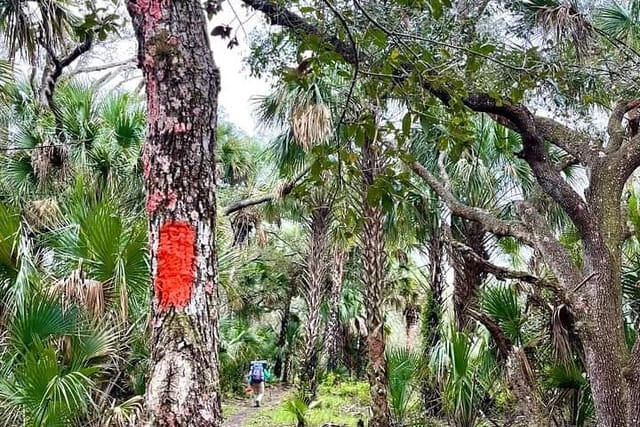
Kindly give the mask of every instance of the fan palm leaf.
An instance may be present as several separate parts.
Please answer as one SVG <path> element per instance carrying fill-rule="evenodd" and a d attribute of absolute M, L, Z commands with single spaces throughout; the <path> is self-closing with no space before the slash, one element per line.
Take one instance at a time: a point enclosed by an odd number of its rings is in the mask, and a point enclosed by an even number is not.
<path fill-rule="evenodd" d="M 631 0 L 627 2 L 622 2 L 614 1 L 596 10 L 595 23 L 600 30 L 609 36 L 620 40 L 632 47 L 636 49 L 640 47 L 640 2 L 636 0 Z"/>
<path fill-rule="evenodd" d="M 68 7 L 69 2 L 65 0 L 39 0 L 32 2 L 26 2 L 18 0 L 1 0 L 0 5 L 0 28 L 3 33 L 5 43 L 9 50 L 11 59 L 19 52 L 24 54 L 31 60 L 35 60 L 39 37 L 52 47 L 62 46 L 70 32 L 70 25 L 75 18 Z"/>
<path fill-rule="evenodd" d="M 523 310 L 519 301 L 517 292 L 510 287 L 499 285 L 498 286 L 490 287 L 483 291 L 481 297 L 481 309 L 498 323 L 508 338 L 516 345 L 520 345 L 523 341 L 522 332 L 522 327 L 525 321 L 523 314 Z"/>

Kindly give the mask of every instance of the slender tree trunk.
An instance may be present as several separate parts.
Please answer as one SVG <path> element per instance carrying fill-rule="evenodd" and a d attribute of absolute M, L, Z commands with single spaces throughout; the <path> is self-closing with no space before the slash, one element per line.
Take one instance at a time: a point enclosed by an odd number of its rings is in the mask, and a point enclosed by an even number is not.
<path fill-rule="evenodd" d="M 356 337 L 357 345 L 354 363 L 353 362 L 356 377 L 360 379 L 365 377 L 367 375 L 367 371 L 368 365 L 367 361 L 369 358 L 369 354 L 367 336 L 358 332 L 358 336 Z"/>
<path fill-rule="evenodd" d="M 381 146 L 375 141 L 366 140 L 362 150 L 363 202 L 363 228 L 362 235 L 363 253 L 362 257 L 363 265 L 363 277 L 367 323 L 367 344 L 369 360 L 369 367 L 368 371 L 372 410 L 373 414 L 369 424 L 372 427 L 390 427 L 390 414 L 387 397 L 388 391 L 388 379 L 385 355 L 384 310 L 384 302 L 386 277 L 386 261 L 384 226 L 384 216 L 379 203 L 372 203 L 367 195 L 369 190 L 382 171 Z"/>
<path fill-rule="evenodd" d="M 214 174 L 217 118 L 217 99 L 220 81 L 218 70 L 211 55 L 203 10 L 198 0 L 171 1 L 166 0 L 130 1 L 126 2 L 133 22 L 139 47 L 138 54 L 146 85 L 148 121 L 148 133 L 143 155 L 144 171 L 147 193 L 147 209 L 150 220 L 149 236 L 153 293 L 151 328 L 152 332 L 149 379 L 145 398 L 146 408 L 146 426 L 220 426 L 222 422 L 219 387 L 218 358 L 218 320 L 215 233 L 216 202 Z"/>
<path fill-rule="evenodd" d="M 302 379 L 302 386 L 305 394 L 311 400 L 315 399 L 318 385 L 317 372 L 321 348 L 321 316 L 320 309 L 326 293 L 325 283 L 327 274 L 327 241 L 329 225 L 330 209 L 326 201 L 321 200 L 313 207 L 310 224 L 310 243 L 307 262 L 306 276 L 303 287 L 303 294 L 307 307 L 307 319 L 304 326 L 305 336 L 305 347 L 303 356 Z"/>
<path fill-rule="evenodd" d="M 333 258 L 331 266 L 330 277 L 329 308 L 329 316 L 326 328 L 325 341 L 325 351 L 327 355 L 327 369 L 334 372 L 338 367 L 341 361 L 342 337 L 342 326 L 340 322 L 340 308 L 342 293 L 342 284 L 344 272 L 344 264 L 346 256 L 345 250 L 334 246 L 333 253 Z"/>
<path fill-rule="evenodd" d="M 290 382 L 291 362 L 291 352 L 287 350 L 286 351 L 284 357 L 283 363 L 282 380 L 283 384 L 287 384 Z"/>
<path fill-rule="evenodd" d="M 283 371 L 283 357 L 287 347 L 287 331 L 291 316 L 291 304 L 296 288 L 292 280 L 286 296 L 285 305 L 283 308 L 282 319 L 281 319 L 279 336 L 277 344 L 277 348 L 282 351 L 277 354 L 274 364 L 273 375 L 277 378 L 281 378 Z"/>
<path fill-rule="evenodd" d="M 432 233 L 428 246 L 429 262 L 431 277 L 430 284 L 431 295 L 423 310 L 423 329 L 422 333 L 423 337 L 423 355 L 425 360 L 430 360 L 432 351 L 440 342 L 441 338 L 440 331 L 443 309 L 443 263 L 444 249 L 441 232 L 439 228 L 435 228 Z M 441 404 L 440 387 L 436 384 L 431 383 L 428 379 L 425 379 L 421 387 L 421 394 L 424 408 L 427 414 L 434 416 L 441 412 Z"/>
<path fill-rule="evenodd" d="M 406 347 L 409 351 L 414 351 L 416 342 L 419 331 L 420 315 L 420 308 L 418 304 L 410 303 L 404 310 L 405 323 Z"/>

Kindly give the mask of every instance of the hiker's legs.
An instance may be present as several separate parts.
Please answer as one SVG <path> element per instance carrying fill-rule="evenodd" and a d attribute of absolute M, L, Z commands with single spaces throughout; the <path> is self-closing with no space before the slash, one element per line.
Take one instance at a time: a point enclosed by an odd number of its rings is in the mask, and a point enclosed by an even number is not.
<path fill-rule="evenodd" d="M 260 383 L 253 384 L 251 385 L 253 392 L 255 402 L 256 406 L 259 406 L 261 401 L 264 394 L 265 387 L 264 382 L 260 382 Z"/>

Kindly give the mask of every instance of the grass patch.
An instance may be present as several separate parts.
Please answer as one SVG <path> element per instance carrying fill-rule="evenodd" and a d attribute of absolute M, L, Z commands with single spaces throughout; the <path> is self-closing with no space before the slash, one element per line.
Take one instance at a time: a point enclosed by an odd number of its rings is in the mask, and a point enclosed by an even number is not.
<path fill-rule="evenodd" d="M 318 427 L 330 422 L 342 425 L 355 426 L 358 420 L 362 419 L 366 422 L 367 407 L 369 403 L 369 385 L 365 382 L 341 382 L 332 378 L 319 387 L 318 394 L 318 405 L 306 411 L 305 416 L 308 427 Z M 288 427 L 296 425 L 296 416 L 286 408 L 288 402 L 284 401 L 277 407 L 260 410 L 244 423 L 245 427 L 271 426 L 276 427 Z M 288 397 L 293 398 L 293 391 Z"/>
<path fill-rule="evenodd" d="M 238 411 L 238 407 L 232 404 L 229 404 L 224 402 L 223 401 L 222 406 L 223 415 L 225 419 L 229 418 L 234 415 Z"/>

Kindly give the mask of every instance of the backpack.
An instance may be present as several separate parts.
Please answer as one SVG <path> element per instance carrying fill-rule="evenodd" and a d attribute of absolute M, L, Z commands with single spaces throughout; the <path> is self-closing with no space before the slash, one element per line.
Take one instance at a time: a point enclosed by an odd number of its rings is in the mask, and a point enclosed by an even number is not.
<path fill-rule="evenodd" d="M 251 368 L 251 382 L 260 382 L 264 381 L 264 369 L 262 365 L 263 364 L 254 364 Z"/>

